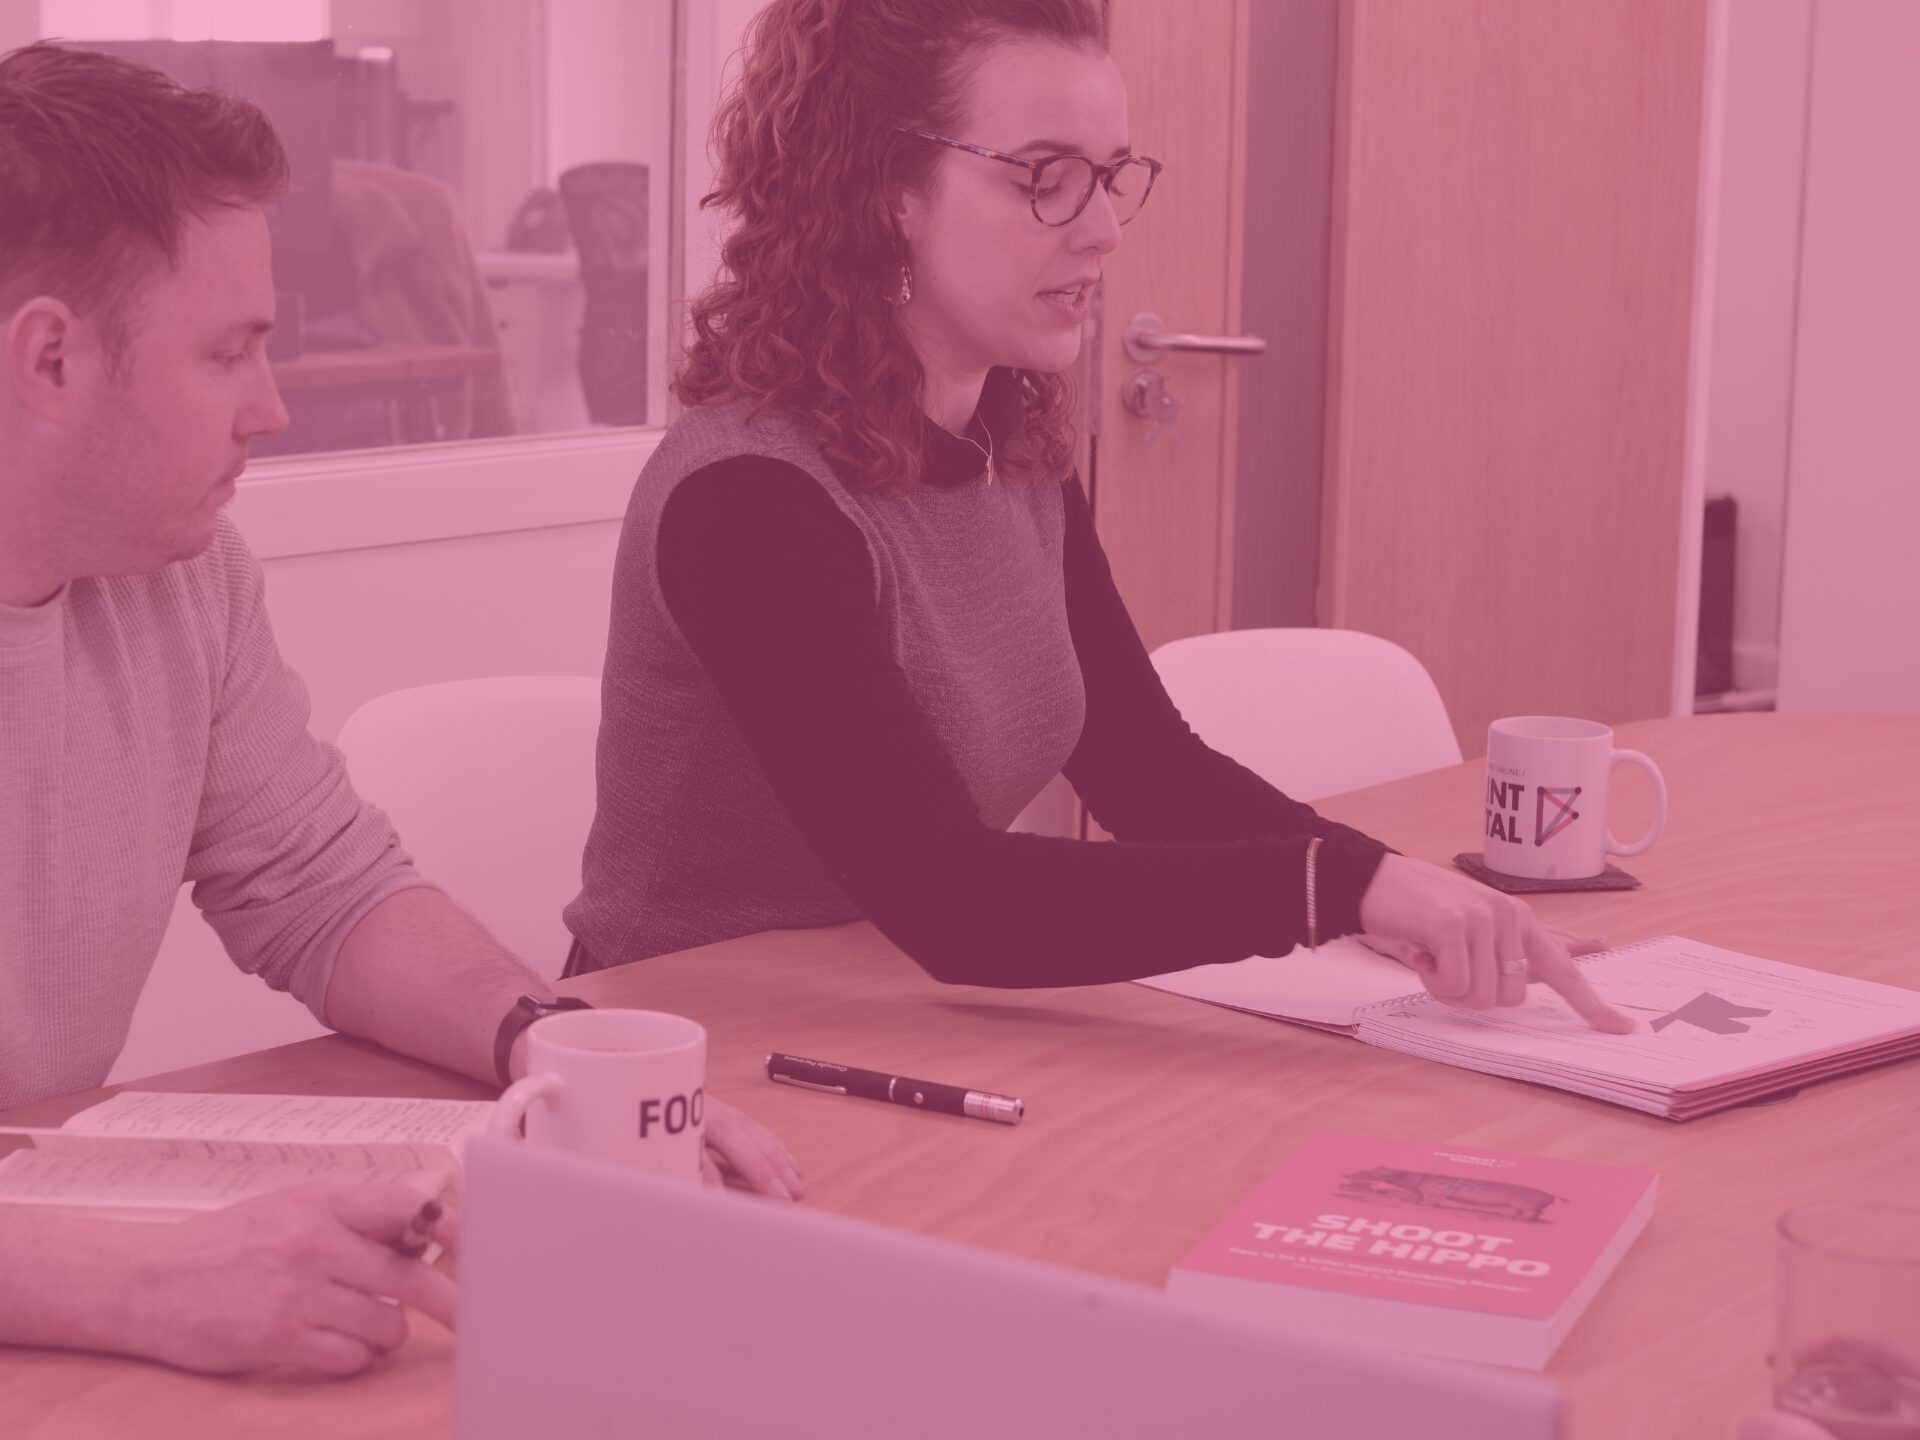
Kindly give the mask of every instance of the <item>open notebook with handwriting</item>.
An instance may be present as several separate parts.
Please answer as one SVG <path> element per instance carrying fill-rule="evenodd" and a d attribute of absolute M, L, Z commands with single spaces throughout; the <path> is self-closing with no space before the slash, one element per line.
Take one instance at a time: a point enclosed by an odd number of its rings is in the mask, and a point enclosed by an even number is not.
<path fill-rule="evenodd" d="M 1285 956 L 1206 966 L 1143 979 L 1143 985 L 1219 1005 L 1351 1035 L 1366 1043 L 1464 1068 L 1560 1088 L 1679 1121 L 1796 1089 L 1806 1084 L 1920 1054 L 1920 991 L 1808 969 L 1669 935 L 1578 958 L 1577 962 L 1604 1000 L 1644 1023 L 1637 1032 L 1619 1037 L 1590 1029 L 1549 987 L 1532 985 L 1524 1006 L 1481 1011 L 1457 1009 L 1427 995 L 1412 972 L 1348 937 Z"/>

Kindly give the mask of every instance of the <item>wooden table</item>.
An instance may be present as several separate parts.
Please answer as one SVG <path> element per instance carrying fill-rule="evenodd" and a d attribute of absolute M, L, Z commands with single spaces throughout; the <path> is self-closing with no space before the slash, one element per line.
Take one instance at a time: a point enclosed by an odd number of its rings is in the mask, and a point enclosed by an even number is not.
<path fill-rule="evenodd" d="M 1654 1219 L 1547 1371 L 1567 1390 L 1573 1440 L 1724 1437 L 1734 1413 L 1765 1394 L 1776 1214 L 1795 1203 L 1834 1196 L 1909 1200 L 1920 1171 L 1920 1073 L 1896 1066 L 1814 1087 L 1788 1102 L 1725 1112 L 1682 1126 L 1559 1091 L 1473 1074 L 1129 985 L 1072 990 L 999 991 L 935 985 L 865 925 L 755 936 L 584 978 L 567 988 L 600 1001 L 664 1007 L 698 1017 L 711 1031 L 711 1085 L 781 1133 L 805 1166 L 813 1206 L 1154 1285 L 1195 1237 L 1317 1127 L 1457 1142 L 1654 1168 L 1664 1174 Z M 1920 718 L 1731 715 L 1621 726 L 1620 743 L 1648 751 L 1664 768 L 1674 802 L 1666 838 L 1629 866 L 1646 884 L 1636 892 L 1540 897 L 1547 919 L 1624 942 L 1671 930 L 1739 950 L 1890 983 L 1920 986 Z M 445 1435 L 451 1427 L 451 1339 L 419 1319 L 413 1342 L 382 1371 L 342 1384 L 288 1386 L 210 1380 L 113 1358 L 38 1351 L 0 1352 L 0 1435 Z M 141 1082 L 148 1089 L 471 1095 L 471 1084 L 331 1036 Z M 770 1048 L 988 1087 L 1027 1099 L 1027 1123 L 1011 1129 L 772 1086 L 758 1068 Z M 1320 810 L 1436 862 L 1478 845 L 1481 766 L 1469 764 L 1323 802 Z M 1636 834 L 1650 807 L 1632 777 L 1616 797 L 1616 833 Z M 99 1092 L 43 1103 L 7 1118 L 49 1124 L 100 1098 Z"/>

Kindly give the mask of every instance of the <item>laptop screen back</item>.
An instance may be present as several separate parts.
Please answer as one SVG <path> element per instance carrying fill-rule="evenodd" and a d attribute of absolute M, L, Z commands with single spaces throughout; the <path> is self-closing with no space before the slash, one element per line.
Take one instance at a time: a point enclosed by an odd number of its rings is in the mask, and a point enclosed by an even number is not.
<path fill-rule="evenodd" d="M 915 1437 L 930 1440 L 1079 1435 L 1121 1437 L 1407 1437 L 1435 1440 L 1549 1440 L 1560 1433 L 1558 1389 L 1542 1378 L 1351 1349 L 1250 1328 L 1181 1308 L 1157 1292 L 748 1196 L 694 1189 L 532 1147 L 481 1139 L 470 1143 L 462 1245 L 456 1428 L 461 1440 L 525 1440 L 542 1435 Z"/>

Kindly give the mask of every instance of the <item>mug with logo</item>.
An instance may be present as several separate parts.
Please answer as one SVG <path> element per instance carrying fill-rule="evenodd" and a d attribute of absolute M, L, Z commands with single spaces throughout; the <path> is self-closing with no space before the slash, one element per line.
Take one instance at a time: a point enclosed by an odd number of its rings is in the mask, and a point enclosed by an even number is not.
<path fill-rule="evenodd" d="M 1608 855 L 1631 856 L 1646 852 L 1662 834 L 1667 816 L 1667 796 L 1663 776 L 1653 761 L 1641 752 L 1615 748 L 1612 728 L 1596 722 L 1563 717 L 1531 716 L 1498 719 L 1490 725 L 1486 769 L 1484 863 L 1488 869 L 1507 875 L 1546 880 L 1599 876 L 1606 868 Z M 1620 844 L 1607 827 L 1608 789 L 1612 770 L 1627 763 L 1644 769 L 1654 786 L 1655 816 L 1646 834 L 1630 845 Z"/>
<path fill-rule="evenodd" d="M 546 1016 L 527 1026 L 527 1074 L 503 1092 L 489 1128 L 492 1135 L 518 1139 L 523 1121 L 526 1141 L 698 1183 L 701 1178 L 707 1036 L 703 1026 L 680 1015 L 637 1009 L 579 1009 Z"/>

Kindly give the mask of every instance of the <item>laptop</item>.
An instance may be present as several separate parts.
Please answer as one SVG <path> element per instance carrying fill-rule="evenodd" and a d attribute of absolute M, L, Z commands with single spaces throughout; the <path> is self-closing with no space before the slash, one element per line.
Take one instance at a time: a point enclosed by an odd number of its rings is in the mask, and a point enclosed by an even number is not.
<path fill-rule="evenodd" d="M 745 1195 L 686 1186 L 532 1146 L 479 1138 L 469 1142 L 462 1224 L 455 1416 L 458 1440 L 533 1440 L 539 1436 L 782 1437 L 786 1440 L 965 1440 L 1046 1437 L 1385 1440 L 1549 1440 L 1560 1435 L 1561 1395 L 1542 1377 L 1338 1346 L 1191 1311 L 1153 1290 Z"/>

